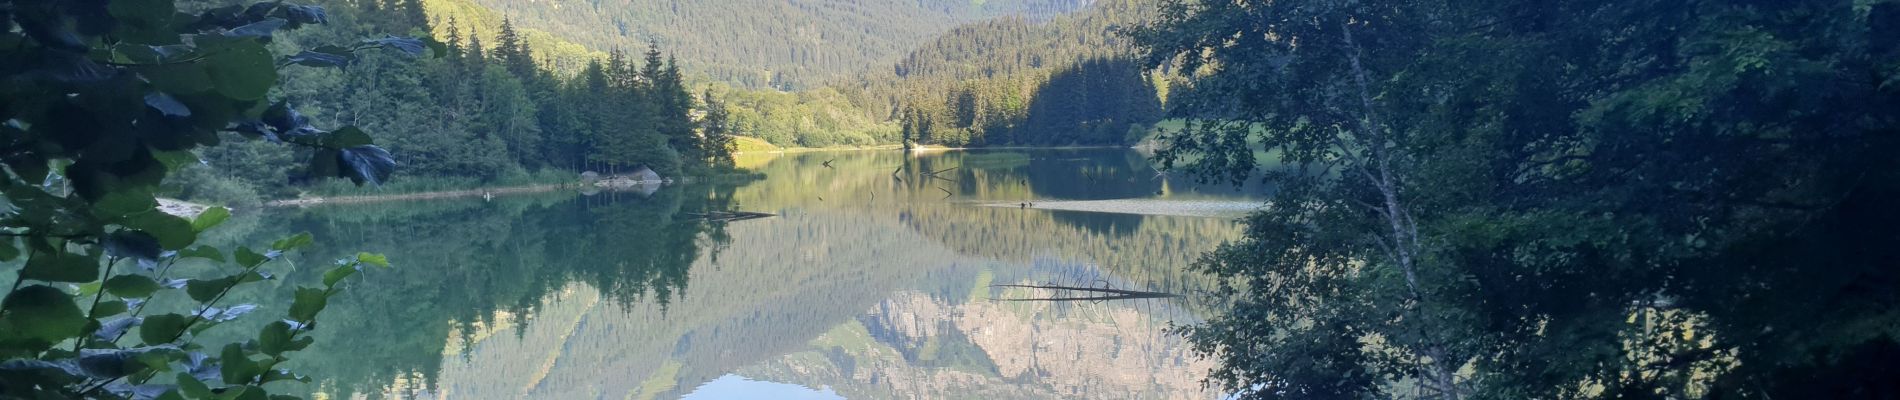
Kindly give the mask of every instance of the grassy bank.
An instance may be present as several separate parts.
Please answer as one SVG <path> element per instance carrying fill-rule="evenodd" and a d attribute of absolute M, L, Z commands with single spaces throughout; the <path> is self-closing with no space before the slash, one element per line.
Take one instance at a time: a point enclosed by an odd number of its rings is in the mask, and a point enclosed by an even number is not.
<path fill-rule="evenodd" d="M 735 139 L 736 146 L 735 155 L 780 153 L 820 152 L 831 151 L 893 150 L 901 149 L 901 145 L 893 144 L 865 146 L 840 146 L 816 148 L 802 147 L 781 147 L 757 138 L 740 136 Z"/>

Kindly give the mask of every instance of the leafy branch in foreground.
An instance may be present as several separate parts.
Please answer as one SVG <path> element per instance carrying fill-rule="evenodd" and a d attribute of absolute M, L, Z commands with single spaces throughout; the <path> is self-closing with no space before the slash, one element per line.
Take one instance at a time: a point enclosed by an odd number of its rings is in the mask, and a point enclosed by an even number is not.
<path fill-rule="evenodd" d="M 306 233 L 275 242 L 262 252 L 242 247 L 229 251 L 197 243 L 202 233 L 230 218 L 229 210 L 214 207 L 189 220 L 160 211 L 154 192 L 168 173 L 198 162 L 194 149 L 219 145 L 219 132 L 238 132 L 251 138 L 293 145 L 308 151 L 310 177 L 344 177 L 363 185 L 388 181 L 396 162 L 366 134 L 355 127 L 319 130 L 282 100 L 269 99 L 280 78 L 278 69 L 295 65 L 342 68 L 362 50 L 391 49 L 414 55 L 444 52 L 433 40 L 390 37 L 315 49 L 319 56 L 277 58 L 266 47 L 274 32 L 327 22 L 323 8 L 276 1 L 212 9 L 194 16 L 179 13 L 170 0 L 118 0 L 95 2 L 11 1 L 0 6 L 0 118 L 0 259 L 18 275 L 0 304 L 0 383 L 0 398 L 265 399 L 264 383 L 307 379 L 279 367 L 290 353 L 309 346 L 316 317 L 345 278 L 369 266 L 388 267 L 384 257 L 367 253 L 335 262 L 320 285 L 298 289 L 284 319 L 266 324 L 254 339 L 221 345 L 198 343 L 201 334 L 259 308 L 253 304 L 224 305 L 227 295 L 243 285 L 275 279 L 266 267 L 287 253 L 313 244 Z M 185 311 L 153 304 L 191 304 Z"/>

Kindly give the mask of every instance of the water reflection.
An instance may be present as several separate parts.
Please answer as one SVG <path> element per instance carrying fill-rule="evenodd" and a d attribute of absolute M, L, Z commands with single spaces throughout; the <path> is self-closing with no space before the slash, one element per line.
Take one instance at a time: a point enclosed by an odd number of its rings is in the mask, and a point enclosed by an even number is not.
<path fill-rule="evenodd" d="M 1019 303 L 990 301 L 995 296 L 1020 296 L 1008 284 L 1110 285 L 1119 288 L 1190 294 L 1204 289 L 1205 281 L 1180 269 L 1194 256 L 1238 234 L 1239 224 L 1225 219 L 1076 213 L 974 206 L 982 201 L 1148 197 L 1219 198 L 1231 195 L 1231 187 L 1198 187 L 1155 177 L 1138 155 L 1119 150 L 942 153 L 916 157 L 890 152 L 807 154 L 754 162 L 767 178 L 739 185 L 673 186 L 650 194 L 553 192 L 528 196 L 283 211 L 261 216 L 243 236 L 265 237 L 305 229 L 325 239 L 323 249 L 385 252 L 400 268 L 359 281 L 324 314 L 317 345 L 297 359 L 304 371 L 326 378 L 316 389 L 340 397 L 523 398 L 698 398 L 740 376 L 746 390 L 823 388 L 846 398 L 939 397 L 1022 398 L 1209 398 L 1198 381 L 1210 364 L 1191 358 L 1185 342 L 1162 331 L 1170 322 L 1194 322 L 1199 312 L 1191 297 L 1088 303 Z M 704 218 L 710 211 L 765 211 L 778 217 L 732 222 Z M 320 251 L 301 256 L 301 264 L 342 256 Z"/>

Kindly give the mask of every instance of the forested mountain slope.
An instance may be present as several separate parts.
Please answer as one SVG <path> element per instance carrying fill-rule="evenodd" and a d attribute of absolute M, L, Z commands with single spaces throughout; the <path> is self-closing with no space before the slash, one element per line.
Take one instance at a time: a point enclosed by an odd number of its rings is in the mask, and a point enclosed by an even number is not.
<path fill-rule="evenodd" d="M 867 69 L 856 78 L 869 86 L 896 81 L 912 81 L 921 79 L 954 80 L 1003 77 L 1041 69 L 1060 67 L 1083 59 L 1131 54 L 1132 44 L 1117 33 L 1118 29 L 1139 25 L 1155 17 L 1158 9 L 1155 0 L 1102 0 L 1074 13 L 1044 21 L 1024 18 L 1008 17 L 992 19 L 959 26 L 917 47 L 890 68 Z"/>
<path fill-rule="evenodd" d="M 426 10 L 434 37 L 446 37 L 452 29 L 465 36 L 472 36 L 491 41 L 499 35 L 503 22 L 513 16 L 502 13 L 471 0 L 419 0 Z M 606 59 L 608 49 L 583 45 L 566 36 L 540 29 L 516 25 L 515 27 L 526 44 L 535 51 L 534 59 L 543 66 L 556 71 L 571 73 L 581 70 L 591 61 Z M 643 46 L 621 48 L 630 51 L 646 48 Z"/>
<path fill-rule="evenodd" d="M 833 83 L 869 113 L 890 116 L 903 121 L 902 140 L 917 144 L 954 146 L 1012 144 L 1058 145 L 1079 144 L 1127 144 L 1159 116 L 1162 98 L 1167 96 L 1165 81 L 1143 73 L 1132 64 L 1133 46 L 1119 31 L 1151 21 L 1159 13 L 1155 0 L 1102 0 L 1076 12 L 1043 21 L 1014 18 L 999 18 L 958 27 L 922 46 L 887 68 L 868 69 L 855 77 Z"/>
<path fill-rule="evenodd" d="M 431 14 L 439 16 L 449 5 L 477 4 L 512 19 L 522 28 L 547 32 L 597 50 L 645 48 L 650 41 L 676 50 L 686 71 L 751 87 L 802 88 L 895 59 L 927 40 L 958 25 L 998 16 L 1017 16 L 1041 20 L 1089 6 L 1095 0 L 750 0 L 724 1 L 636 0 L 472 0 L 430 0 Z"/>

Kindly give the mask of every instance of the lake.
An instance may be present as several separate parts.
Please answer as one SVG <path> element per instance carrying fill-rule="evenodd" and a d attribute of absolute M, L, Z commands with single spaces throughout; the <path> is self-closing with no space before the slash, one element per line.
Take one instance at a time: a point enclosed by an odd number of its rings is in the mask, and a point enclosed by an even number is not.
<path fill-rule="evenodd" d="M 1169 326 L 1195 323 L 1207 308 L 1196 299 L 1209 280 L 1184 269 L 1201 254 L 1241 234 L 1232 204 L 1257 203 L 1261 188 L 1195 184 L 1183 177 L 1158 174 L 1139 152 L 1119 149 L 1086 150 L 984 150 L 905 154 L 894 150 L 741 156 L 740 165 L 763 175 L 751 181 L 671 185 L 654 190 L 560 191 L 506 196 L 268 210 L 243 215 L 211 234 L 219 242 L 260 243 L 305 230 L 317 236 L 318 246 L 274 267 L 283 278 L 236 297 L 283 308 L 284 289 L 319 278 L 317 266 L 358 251 L 383 252 L 396 267 L 359 275 L 319 318 L 315 345 L 293 357 L 297 371 L 317 377 L 307 389 L 329 397 L 495 399 L 531 398 L 698 399 L 733 398 L 1216 398 L 1199 382 L 1213 363 L 1196 358 Z M 1097 293 L 994 285 L 1052 285 L 1178 294 L 1182 297 L 1087 301 L 1039 301 L 1035 299 L 1101 296 Z M 1048 210 L 1042 205 L 1135 199 L 1164 215 Z M 703 217 L 717 211 L 765 212 L 775 217 L 720 222 Z M 255 330 L 225 327 L 234 336 Z"/>

